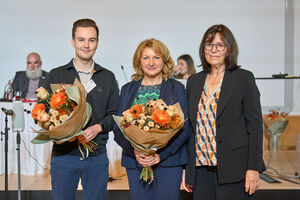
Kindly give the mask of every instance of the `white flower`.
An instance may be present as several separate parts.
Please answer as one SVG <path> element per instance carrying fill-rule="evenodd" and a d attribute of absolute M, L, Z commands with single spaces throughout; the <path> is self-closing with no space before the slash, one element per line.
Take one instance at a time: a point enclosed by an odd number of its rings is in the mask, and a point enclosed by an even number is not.
<path fill-rule="evenodd" d="M 148 131 L 150 130 L 148 126 L 144 126 L 143 129 L 143 130 Z"/>
<path fill-rule="evenodd" d="M 125 118 L 127 122 L 132 122 L 133 121 L 133 117 L 132 114 L 130 115 L 126 115 Z"/>
<path fill-rule="evenodd" d="M 154 122 L 153 121 L 149 121 L 148 124 L 149 127 L 154 127 Z"/>
<path fill-rule="evenodd" d="M 160 110 L 165 110 L 166 107 L 163 105 L 159 105 L 158 108 Z"/>
<path fill-rule="evenodd" d="M 167 113 L 171 116 L 169 117 L 173 117 L 176 113 L 176 109 L 173 105 L 169 105 L 171 106 L 168 106 Z"/>
<path fill-rule="evenodd" d="M 53 114 L 50 118 L 51 123 L 52 122 L 55 122 L 56 120 L 56 116 L 53 116 Z"/>
<path fill-rule="evenodd" d="M 66 120 L 67 118 L 68 120 L 68 115 L 63 115 L 59 117 L 59 120 L 62 122 Z"/>
<path fill-rule="evenodd" d="M 171 118 L 176 114 L 171 110 L 167 110 L 167 112 Z"/>
<path fill-rule="evenodd" d="M 156 124 L 155 123 L 155 128 L 159 129 L 160 127 L 160 125 Z"/>
<path fill-rule="evenodd" d="M 128 113 L 122 117 L 121 118 L 121 122 L 122 124 L 126 124 L 132 122 L 133 121 L 133 117 L 131 113 Z"/>
<path fill-rule="evenodd" d="M 147 117 L 145 116 L 141 117 L 142 120 L 146 121 Z"/>
<path fill-rule="evenodd" d="M 59 113 L 56 109 L 50 108 L 49 112 L 50 112 L 51 115 L 55 117 L 59 115 Z"/>
<path fill-rule="evenodd" d="M 138 121 L 139 124 L 144 125 L 145 124 L 145 120 L 142 119 Z"/>

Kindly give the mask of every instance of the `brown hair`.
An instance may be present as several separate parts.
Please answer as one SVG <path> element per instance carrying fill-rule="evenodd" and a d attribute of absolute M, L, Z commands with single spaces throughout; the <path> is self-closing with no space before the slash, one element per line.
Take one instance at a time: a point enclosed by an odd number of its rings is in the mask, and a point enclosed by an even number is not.
<path fill-rule="evenodd" d="M 92 27 L 96 29 L 97 35 L 97 39 L 98 41 L 99 34 L 99 30 L 97 26 L 96 22 L 90 19 L 80 19 L 78 20 L 73 23 L 72 34 L 72 38 L 75 39 L 75 33 L 78 27 Z"/>
<path fill-rule="evenodd" d="M 180 59 L 185 61 L 187 63 L 188 67 L 188 74 L 189 76 L 195 74 L 196 72 L 193 59 L 192 58 L 189 54 L 184 54 L 180 56 L 177 58 L 177 62 Z M 181 74 L 179 74 L 175 77 L 178 79 L 183 79 L 183 75 Z"/>
<path fill-rule="evenodd" d="M 202 39 L 199 50 L 199 54 L 201 62 L 202 62 L 203 70 L 207 72 L 211 72 L 211 66 L 206 60 L 205 55 L 205 51 L 204 46 L 206 42 L 212 42 L 218 33 L 220 35 L 221 39 L 224 43 L 225 44 L 227 49 L 224 61 L 225 67 L 225 68 L 230 70 L 232 71 L 237 68 L 238 68 L 237 64 L 238 52 L 238 46 L 236 41 L 232 33 L 225 25 L 221 24 L 217 25 L 214 25 L 209 28 L 205 33 Z"/>
<path fill-rule="evenodd" d="M 162 71 L 162 77 L 165 81 L 171 77 L 173 71 L 174 63 L 173 59 L 171 57 L 168 49 L 165 44 L 164 44 L 160 41 L 153 38 L 142 41 L 141 43 L 140 43 L 135 52 L 133 59 L 133 67 L 136 73 L 131 76 L 132 80 L 137 81 L 143 78 L 144 74 L 140 65 L 141 61 L 142 54 L 145 48 L 151 48 L 157 54 L 162 57 L 164 64 Z"/>

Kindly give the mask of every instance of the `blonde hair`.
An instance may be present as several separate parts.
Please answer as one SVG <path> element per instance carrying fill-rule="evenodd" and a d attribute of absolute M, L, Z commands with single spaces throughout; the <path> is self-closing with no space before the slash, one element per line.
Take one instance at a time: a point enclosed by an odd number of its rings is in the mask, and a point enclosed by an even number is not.
<path fill-rule="evenodd" d="M 171 78 L 174 66 L 174 62 L 170 55 L 169 51 L 165 44 L 164 44 L 160 41 L 153 38 L 142 41 L 137 48 L 133 57 L 133 67 L 136 73 L 132 75 L 131 79 L 135 81 L 137 81 L 144 77 L 144 73 L 140 64 L 141 60 L 142 54 L 145 48 L 149 48 L 153 49 L 154 52 L 160 56 L 161 56 L 164 64 L 162 71 L 162 76 L 163 80 L 167 81 L 170 77 Z"/>

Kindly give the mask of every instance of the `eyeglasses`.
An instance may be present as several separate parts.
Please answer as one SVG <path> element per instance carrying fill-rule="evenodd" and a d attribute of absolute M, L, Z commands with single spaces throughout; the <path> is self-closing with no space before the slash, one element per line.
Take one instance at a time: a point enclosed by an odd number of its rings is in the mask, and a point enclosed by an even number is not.
<path fill-rule="evenodd" d="M 205 43 L 203 44 L 205 49 L 206 50 L 210 51 L 214 48 L 212 47 L 215 46 L 217 51 L 224 51 L 226 47 L 226 45 L 221 43 L 214 44 L 210 43 Z"/>

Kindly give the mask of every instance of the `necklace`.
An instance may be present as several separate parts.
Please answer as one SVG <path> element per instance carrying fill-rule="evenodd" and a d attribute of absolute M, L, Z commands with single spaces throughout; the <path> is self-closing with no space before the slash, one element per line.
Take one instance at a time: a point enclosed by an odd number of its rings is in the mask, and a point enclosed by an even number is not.
<path fill-rule="evenodd" d="M 225 66 L 225 64 L 220 64 L 222 65 L 215 66 L 214 69 L 218 72 L 222 69 L 224 72 L 225 68 L 224 70 Z"/>
<path fill-rule="evenodd" d="M 224 73 L 219 73 L 221 74 L 217 74 L 215 77 L 211 77 L 214 76 L 210 74 L 209 78 L 208 76 L 205 83 L 206 90 L 208 95 L 211 96 L 214 94 L 214 93 L 218 88 L 221 81 L 222 79 L 223 81 Z M 209 80 L 212 80 L 215 79 L 217 83 L 217 84 L 216 88 L 215 88 L 213 93 L 210 93 L 210 91 L 207 85 L 207 84 L 209 81 L 212 82 Z"/>

